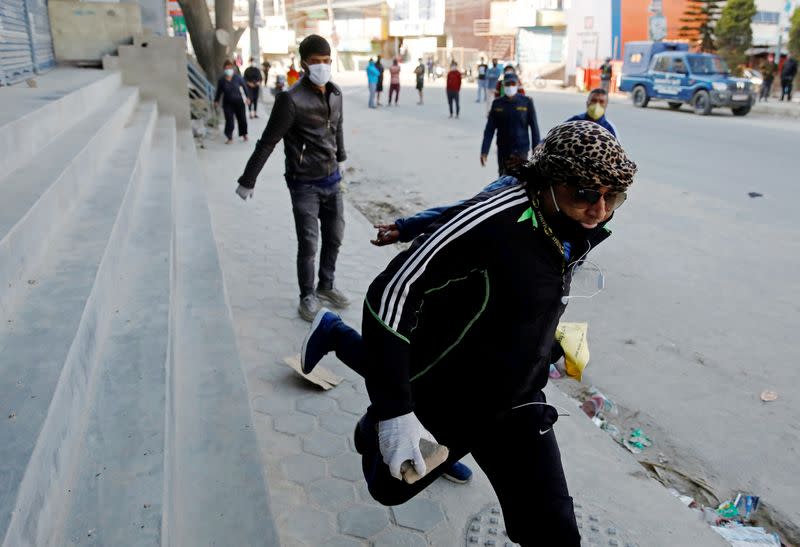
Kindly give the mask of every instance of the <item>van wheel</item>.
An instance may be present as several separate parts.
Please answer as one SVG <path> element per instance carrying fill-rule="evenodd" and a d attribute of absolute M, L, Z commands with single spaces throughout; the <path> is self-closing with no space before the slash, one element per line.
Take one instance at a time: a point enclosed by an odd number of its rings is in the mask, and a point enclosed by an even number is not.
<path fill-rule="evenodd" d="M 709 93 L 704 90 L 697 91 L 692 100 L 692 105 L 696 114 L 705 116 L 711 114 L 712 107 Z"/>
<path fill-rule="evenodd" d="M 734 116 L 743 116 L 747 115 L 750 111 L 751 110 L 751 106 L 749 104 L 748 106 L 744 106 L 735 108 L 732 108 L 732 112 Z"/>
<path fill-rule="evenodd" d="M 634 88 L 632 94 L 632 99 L 634 106 L 638 107 L 643 108 L 647 106 L 650 100 L 647 94 L 646 90 L 644 86 L 639 85 Z"/>
<path fill-rule="evenodd" d="M 675 110 L 679 110 L 681 107 L 683 103 L 681 102 L 668 102 L 668 105 L 670 109 Z"/>

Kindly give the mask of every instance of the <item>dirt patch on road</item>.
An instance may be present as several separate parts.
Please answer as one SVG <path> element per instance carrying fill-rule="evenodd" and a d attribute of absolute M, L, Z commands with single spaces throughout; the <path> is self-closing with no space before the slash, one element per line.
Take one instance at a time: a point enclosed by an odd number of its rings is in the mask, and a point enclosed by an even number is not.
<path fill-rule="evenodd" d="M 418 192 L 405 189 L 401 179 L 382 179 L 370 178 L 362 172 L 351 167 L 346 170 L 344 179 L 343 188 L 349 201 L 373 224 L 384 223 L 390 223 L 399 218 L 410 216 L 430 206 L 426 203 Z"/>

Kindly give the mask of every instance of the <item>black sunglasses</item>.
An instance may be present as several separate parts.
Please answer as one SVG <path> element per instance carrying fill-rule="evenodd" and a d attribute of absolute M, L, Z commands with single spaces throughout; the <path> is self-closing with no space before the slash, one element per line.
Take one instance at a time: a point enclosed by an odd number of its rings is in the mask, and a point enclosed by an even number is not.
<path fill-rule="evenodd" d="M 594 205 L 602 198 L 605 200 L 606 208 L 611 211 L 615 210 L 625 202 L 627 198 L 627 192 L 608 192 L 604 194 L 598 190 L 585 188 L 576 188 L 573 193 L 575 203 L 584 203 L 588 205 Z"/>

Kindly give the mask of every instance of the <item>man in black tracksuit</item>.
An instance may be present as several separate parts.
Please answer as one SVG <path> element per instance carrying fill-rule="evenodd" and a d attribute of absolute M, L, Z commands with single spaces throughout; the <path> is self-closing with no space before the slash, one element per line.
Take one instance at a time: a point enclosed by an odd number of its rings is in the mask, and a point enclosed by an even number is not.
<path fill-rule="evenodd" d="M 297 272 L 300 291 L 299 315 L 310 322 L 320 308 L 319 298 L 337 308 L 349 306 L 348 298 L 334 286 L 335 266 L 344 231 L 344 214 L 340 182 L 342 178 L 338 165 L 346 159 L 343 134 L 342 90 L 330 81 L 331 65 L 330 47 L 325 39 L 317 35 L 310 35 L 301 42 L 299 49 L 305 74 L 302 79 L 288 90 L 278 94 L 266 127 L 238 182 L 237 193 L 244 200 L 252 196 L 257 177 L 278 142 L 284 140 L 285 162 L 285 179 L 290 191 L 298 243 Z M 322 242 L 318 278 L 315 284 L 315 266 L 317 246 L 320 233 Z"/>
<path fill-rule="evenodd" d="M 579 546 L 580 538 L 553 428 L 558 412 L 546 403 L 544 393 L 555 330 L 567 303 L 573 266 L 610 234 L 603 226 L 623 201 L 636 169 L 612 135 L 592 121 L 567 122 L 553 129 L 519 178 L 526 183 L 481 194 L 447 210 L 436 225 L 415 240 L 411 248 L 397 256 L 369 287 L 364 307 L 362 328 L 368 366 L 365 379 L 372 404 L 357 428 L 355 445 L 363 455 L 363 468 L 371 495 L 389 506 L 405 502 L 430 484 L 449 465 L 470 452 L 488 477 L 499 497 L 510 539 L 523 545 Z M 435 441 L 450 448 L 448 461 L 428 473 L 419 450 L 420 438 Z M 411 486 L 401 480 L 401 463 L 410 459 L 423 478 Z"/>

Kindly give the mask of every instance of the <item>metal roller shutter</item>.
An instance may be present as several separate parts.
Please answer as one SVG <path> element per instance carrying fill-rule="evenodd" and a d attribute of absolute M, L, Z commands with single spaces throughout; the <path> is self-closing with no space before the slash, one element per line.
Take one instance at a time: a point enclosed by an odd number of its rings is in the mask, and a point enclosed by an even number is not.
<path fill-rule="evenodd" d="M 55 65 L 46 0 L 0 0 L 0 85 L 8 85 L 51 67 Z"/>
<path fill-rule="evenodd" d="M 24 0 L 3 0 L 0 4 L 0 78 L 3 84 L 8 84 L 34 74 L 34 67 L 27 21 L 27 17 Z"/>
<path fill-rule="evenodd" d="M 50 24 L 47 5 L 47 0 L 25 0 L 27 4 L 31 23 L 31 34 L 33 49 L 34 66 L 37 73 L 45 70 L 54 66 L 55 62 Z"/>

